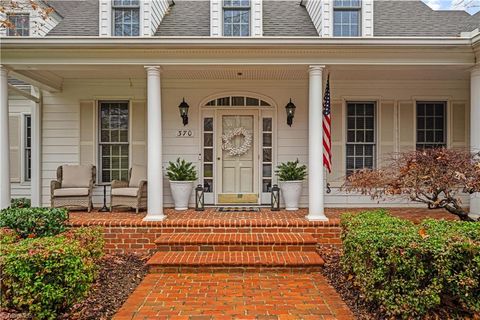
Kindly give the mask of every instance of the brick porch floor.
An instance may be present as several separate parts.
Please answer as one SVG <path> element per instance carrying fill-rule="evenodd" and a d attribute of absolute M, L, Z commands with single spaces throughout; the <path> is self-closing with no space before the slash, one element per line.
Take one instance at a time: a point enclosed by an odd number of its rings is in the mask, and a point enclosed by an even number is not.
<path fill-rule="evenodd" d="M 179 274 L 171 273 L 163 274 L 149 274 L 127 301 L 113 319 L 117 320 L 136 319 L 188 319 L 192 320 L 215 319 L 312 319 L 319 320 L 336 319 L 340 320 L 354 319 L 352 313 L 339 296 L 320 273 L 183 273 Z"/>

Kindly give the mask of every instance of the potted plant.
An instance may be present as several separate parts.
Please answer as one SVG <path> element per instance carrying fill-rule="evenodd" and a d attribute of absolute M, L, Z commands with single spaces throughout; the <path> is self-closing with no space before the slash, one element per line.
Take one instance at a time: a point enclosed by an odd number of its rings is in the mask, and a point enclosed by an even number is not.
<path fill-rule="evenodd" d="M 172 196 L 174 200 L 175 210 L 187 210 L 190 197 L 192 191 L 194 186 L 194 181 L 197 180 L 197 173 L 194 165 L 190 162 L 188 162 L 183 159 L 177 158 L 176 162 L 169 162 L 166 174 L 170 181 L 170 185 Z"/>
<path fill-rule="evenodd" d="M 276 174 L 279 178 L 280 182 L 280 187 L 283 198 L 286 206 L 286 210 L 292 211 L 299 209 L 299 201 L 302 189 L 303 180 L 304 180 L 307 174 L 307 169 L 306 165 L 299 165 L 298 159 L 295 161 L 290 161 L 285 163 L 281 163 L 276 170 Z"/>

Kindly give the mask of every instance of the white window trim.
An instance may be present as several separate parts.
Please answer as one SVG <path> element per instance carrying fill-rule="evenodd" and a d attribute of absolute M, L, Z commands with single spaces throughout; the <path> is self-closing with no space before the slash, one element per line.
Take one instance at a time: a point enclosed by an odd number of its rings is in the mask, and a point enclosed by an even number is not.
<path fill-rule="evenodd" d="M 21 172 L 20 177 L 20 181 L 21 185 L 30 185 L 31 183 L 31 179 L 29 180 L 26 179 L 26 151 L 25 153 L 26 147 L 26 116 L 30 116 L 31 118 L 31 133 L 32 139 L 31 143 L 33 143 L 33 120 L 32 116 L 30 112 L 23 112 L 20 114 L 21 118 L 20 122 L 21 128 L 21 132 L 20 137 L 21 141 L 20 146 L 21 149 L 20 154 L 21 159 L 20 160 Z M 33 161 L 31 164 L 31 171 L 33 168 Z"/>
<path fill-rule="evenodd" d="M 249 37 L 259 37 L 263 36 L 263 0 L 250 0 L 250 33 Z M 210 0 L 210 35 L 213 37 L 223 37 L 223 0 Z"/>
<path fill-rule="evenodd" d="M 95 98 L 95 120 L 94 135 L 95 143 L 94 154 L 96 166 L 96 185 L 101 185 L 105 184 L 101 180 L 101 167 L 100 163 L 101 159 L 100 146 L 100 104 L 103 102 L 128 102 L 128 117 L 129 115 L 128 123 L 129 127 L 128 131 L 129 147 L 129 165 L 128 163 L 129 170 L 132 166 L 132 131 L 133 133 L 132 126 L 133 125 L 132 118 L 132 103 L 134 100 L 130 98 L 120 97 L 108 97 L 104 98 Z"/>

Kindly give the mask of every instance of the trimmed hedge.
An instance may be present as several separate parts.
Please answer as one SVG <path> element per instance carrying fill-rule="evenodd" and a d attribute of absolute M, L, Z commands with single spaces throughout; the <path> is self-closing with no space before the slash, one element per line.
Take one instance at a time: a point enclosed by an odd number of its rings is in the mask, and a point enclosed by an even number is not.
<path fill-rule="evenodd" d="M 6 227 L 12 229 L 22 238 L 52 236 L 65 231 L 66 229 L 65 223 L 68 218 L 68 210 L 61 208 L 23 208 L 11 207 L 1 211 L 0 216 L 0 227 Z"/>
<path fill-rule="evenodd" d="M 471 314 L 480 312 L 480 223 L 427 220 L 420 225 L 390 216 L 383 210 L 342 216 L 342 237 L 344 248 L 344 254 L 342 258 L 342 265 L 345 271 L 354 276 L 354 281 L 366 300 L 379 306 L 387 315 L 404 318 L 421 318 L 444 304 L 455 307 L 458 311 Z"/>
<path fill-rule="evenodd" d="M 101 230 L 94 228 L 81 228 L 56 236 L 31 239 L 26 239 L 3 246 L 0 261 L 0 265 L 2 269 L 1 296 L 2 306 L 29 313 L 34 319 L 56 319 L 74 304 L 85 297 L 95 279 L 97 270 L 96 261 L 102 254 L 103 242 Z"/>

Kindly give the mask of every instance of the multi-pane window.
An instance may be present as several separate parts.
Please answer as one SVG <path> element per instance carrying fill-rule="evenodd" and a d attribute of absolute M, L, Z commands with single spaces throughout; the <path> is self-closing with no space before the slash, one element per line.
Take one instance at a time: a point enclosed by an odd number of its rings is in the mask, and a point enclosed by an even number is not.
<path fill-rule="evenodd" d="M 417 102 L 416 111 L 417 126 L 416 133 L 417 133 L 416 144 L 417 149 L 441 147 L 446 146 L 446 102 Z"/>
<path fill-rule="evenodd" d="M 204 191 L 207 193 L 213 193 L 214 191 L 213 177 L 214 163 L 214 132 L 213 134 L 214 127 L 213 122 L 214 122 L 212 117 L 207 117 L 203 119 L 203 175 Z"/>
<path fill-rule="evenodd" d="M 360 102 L 358 103 L 347 103 L 347 142 L 346 149 L 347 153 L 346 160 L 346 166 L 347 174 L 350 174 L 356 170 L 367 168 L 373 168 L 375 164 L 376 135 L 375 116 L 375 103 L 369 102 Z"/>
<path fill-rule="evenodd" d="M 140 4 L 139 0 L 114 0 L 112 5 L 114 29 L 113 36 L 138 36 L 140 28 Z"/>
<path fill-rule="evenodd" d="M 250 17 L 251 15 L 250 0 L 223 0 L 223 17 L 224 21 L 223 26 L 223 36 L 250 36 Z"/>
<path fill-rule="evenodd" d="M 10 22 L 12 26 L 7 29 L 7 36 L 29 36 L 30 34 L 30 19 L 29 14 L 22 14 L 11 13 L 7 14 L 7 20 Z"/>
<path fill-rule="evenodd" d="M 361 0 L 334 0 L 334 21 L 333 23 L 334 27 L 333 31 L 333 35 L 339 37 L 356 37 L 361 35 L 361 8 L 362 4 Z"/>
<path fill-rule="evenodd" d="M 31 179 L 31 160 L 32 132 L 31 119 L 31 115 L 25 115 L 24 118 L 24 173 L 24 180 L 26 181 L 30 181 Z"/>
<path fill-rule="evenodd" d="M 266 193 L 271 192 L 272 182 L 273 158 L 273 146 L 272 142 L 273 128 L 273 122 L 272 118 L 268 117 L 262 119 L 262 192 Z"/>
<path fill-rule="evenodd" d="M 100 124 L 99 141 L 99 168 L 101 182 L 106 183 L 116 180 L 128 180 L 129 160 L 129 102 L 100 102 L 99 109 L 99 120 Z"/>

